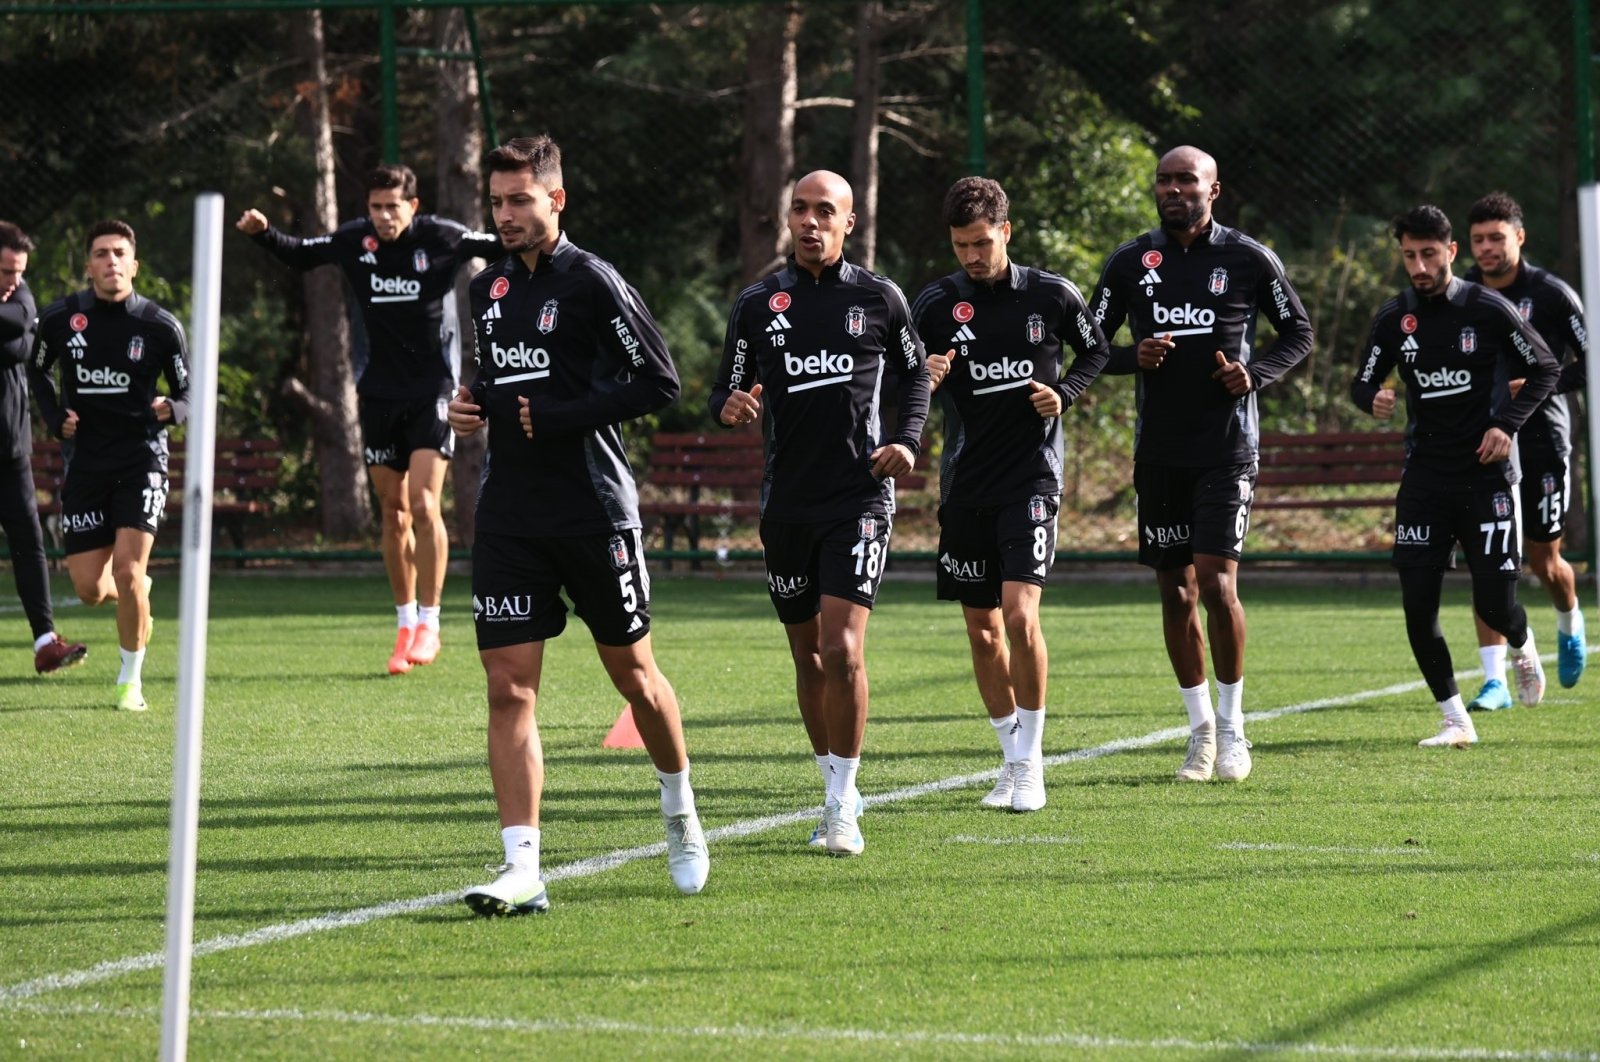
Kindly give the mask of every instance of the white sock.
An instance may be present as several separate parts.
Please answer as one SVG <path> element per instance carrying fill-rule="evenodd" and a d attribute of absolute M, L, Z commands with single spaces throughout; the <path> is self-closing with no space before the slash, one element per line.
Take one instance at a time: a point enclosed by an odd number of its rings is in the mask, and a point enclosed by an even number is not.
<path fill-rule="evenodd" d="M 831 792 L 833 773 L 831 757 L 826 754 L 813 754 L 824 784 L 825 794 Z"/>
<path fill-rule="evenodd" d="M 695 809 L 693 793 L 689 783 L 689 767 L 686 762 L 685 768 L 680 772 L 670 773 L 655 770 L 661 787 L 661 803 L 663 816 L 668 817 L 694 813 Z"/>
<path fill-rule="evenodd" d="M 535 826 L 512 826 L 501 829 L 506 863 L 538 872 L 540 863 L 540 828 Z"/>
<path fill-rule="evenodd" d="M 1479 651 L 1483 671 L 1486 681 L 1498 680 L 1504 683 L 1506 679 L 1506 644 L 1501 642 L 1492 645 L 1480 646 Z"/>
<path fill-rule="evenodd" d="M 829 783 L 828 795 L 842 802 L 847 799 L 852 798 L 856 791 L 856 779 L 860 764 L 860 757 L 844 757 L 830 754 L 829 758 L 832 766 L 832 773 Z"/>
<path fill-rule="evenodd" d="M 397 617 L 397 627 L 407 629 L 414 628 L 418 621 L 418 604 L 413 600 L 405 604 L 395 606 Z"/>
<path fill-rule="evenodd" d="M 1018 758 L 1017 751 L 1017 729 L 1019 724 L 1017 715 L 1015 711 L 1008 716 L 1001 718 L 989 717 L 989 721 L 995 730 L 1003 755 L 1004 760 L 1009 763 Z"/>
<path fill-rule="evenodd" d="M 1470 726 L 1470 720 L 1459 692 L 1446 700 L 1438 703 L 1446 722 L 1466 728 Z"/>
<path fill-rule="evenodd" d="M 56 636 L 55 631 L 50 631 L 36 639 L 33 646 L 36 652 L 52 642 Z"/>
<path fill-rule="evenodd" d="M 1209 685 L 1205 681 L 1194 687 L 1187 688 L 1179 687 L 1188 714 L 1191 730 L 1197 729 L 1207 723 L 1215 723 L 1215 717 L 1211 702 Z"/>
<path fill-rule="evenodd" d="M 121 655 L 121 669 L 117 681 L 118 685 L 130 682 L 142 682 L 142 665 L 145 655 L 145 650 L 130 651 L 119 647 L 119 651 Z"/>
<path fill-rule="evenodd" d="M 1016 712 L 1018 723 L 1018 732 L 1016 736 L 1016 759 L 1036 761 L 1042 759 L 1042 739 L 1046 709 L 1042 706 L 1035 710 L 1028 709 L 1018 706 Z"/>
<path fill-rule="evenodd" d="M 1244 734 L 1242 703 L 1243 686 L 1244 682 L 1242 675 L 1236 683 L 1227 683 L 1217 680 L 1217 699 L 1215 713 L 1219 730 L 1228 730 L 1238 738 L 1243 738 Z"/>
<path fill-rule="evenodd" d="M 1576 603 L 1571 611 L 1556 610 L 1558 632 L 1565 635 L 1573 635 L 1575 626 L 1582 623 L 1581 609 Z"/>
<path fill-rule="evenodd" d="M 421 606 L 417 611 L 417 619 L 420 624 L 436 632 L 439 630 L 439 618 L 441 606 Z"/>

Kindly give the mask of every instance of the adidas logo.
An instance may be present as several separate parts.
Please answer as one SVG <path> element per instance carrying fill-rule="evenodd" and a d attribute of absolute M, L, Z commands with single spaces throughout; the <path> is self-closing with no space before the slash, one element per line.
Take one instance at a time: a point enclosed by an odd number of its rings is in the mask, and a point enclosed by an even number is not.
<path fill-rule="evenodd" d="M 491 305 L 490 309 L 480 316 L 482 320 L 494 320 L 501 319 L 502 315 L 499 301 Z"/>
<path fill-rule="evenodd" d="M 1041 564 L 1034 569 L 1034 574 L 1042 578 L 1047 576 L 1045 565 Z"/>
<path fill-rule="evenodd" d="M 525 840 L 515 847 L 522 848 L 526 848 L 530 849 L 534 847 L 532 840 Z"/>
<path fill-rule="evenodd" d="M 639 616 L 635 615 L 626 633 L 631 633 L 640 629 L 643 627 L 643 621 Z"/>
<path fill-rule="evenodd" d="M 1515 562 L 1511 559 L 1507 558 L 1502 565 L 1500 569 L 1501 571 L 1512 572 L 1519 570 Z"/>
<path fill-rule="evenodd" d="M 1161 279 L 1154 269 L 1149 269 L 1139 283 L 1147 285 L 1153 285 L 1162 283 Z"/>
<path fill-rule="evenodd" d="M 1419 345 L 1414 335 L 1408 335 L 1401 345 L 1401 351 L 1415 351 L 1419 349 Z"/>
<path fill-rule="evenodd" d="M 774 319 L 765 331 L 770 333 L 783 331 L 793 327 L 782 312 L 776 315 Z"/>
<path fill-rule="evenodd" d="M 86 349 L 87 343 L 82 333 L 74 333 L 67 345 L 69 349 L 78 350 Z"/>
<path fill-rule="evenodd" d="M 374 252 L 367 252 L 360 256 L 358 261 L 365 264 L 376 266 L 377 262 Z"/>
<path fill-rule="evenodd" d="M 955 343 L 975 341 L 976 337 L 975 334 L 968 325 L 964 325 L 951 337 L 951 342 Z"/>
<path fill-rule="evenodd" d="M 867 594 L 871 594 L 873 590 L 871 580 L 861 583 L 857 588 L 858 593 Z"/>

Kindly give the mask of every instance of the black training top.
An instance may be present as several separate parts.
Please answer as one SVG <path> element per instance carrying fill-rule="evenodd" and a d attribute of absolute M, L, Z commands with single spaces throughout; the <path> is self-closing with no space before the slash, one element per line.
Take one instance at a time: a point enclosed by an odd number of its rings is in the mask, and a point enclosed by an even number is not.
<path fill-rule="evenodd" d="M 994 284 L 975 282 L 962 269 L 928 285 L 912 305 L 915 328 L 934 351 L 953 350 L 956 357 L 938 392 L 945 411 L 946 437 L 941 464 L 941 502 L 968 508 L 1018 502 L 1036 494 L 1055 495 L 1062 490 L 1063 436 L 1061 417 L 1040 418 L 1030 403 L 1033 382 L 1052 388 L 1069 407 L 1096 377 L 1110 356 L 1110 348 L 1077 287 L 1055 273 L 1011 262 L 1006 275 Z M 1062 373 L 1066 347 L 1075 352 L 1071 368 Z"/>
<path fill-rule="evenodd" d="M 1175 345 L 1157 371 L 1137 371 L 1136 459 L 1164 465 L 1206 468 L 1254 462 L 1258 457 L 1259 421 L 1256 393 L 1281 378 L 1310 352 L 1313 338 L 1310 320 L 1275 253 L 1237 230 L 1213 222 L 1187 249 L 1160 227 L 1122 245 L 1107 259 L 1095 297 L 1095 315 L 1109 340 L 1128 319 L 1135 348 L 1142 339 L 1170 335 Z M 1253 385 L 1251 392 L 1235 398 L 1213 375 L 1217 370 L 1216 351 L 1247 366 Z M 1254 348 L 1258 311 L 1267 314 L 1278 338 L 1264 354 Z M 1130 355 L 1107 371 L 1136 371 Z"/>
<path fill-rule="evenodd" d="M 18 286 L 6 300 L 0 303 L 0 459 L 25 457 L 32 452 L 32 435 L 29 411 L 26 369 L 32 349 L 37 321 L 36 302 L 25 281 L 19 281 Z"/>
<path fill-rule="evenodd" d="M 923 346 L 912 324 L 906 300 L 894 282 L 841 259 L 814 278 L 791 260 L 781 269 L 749 286 L 736 299 L 728 321 L 723 356 L 709 400 L 710 415 L 718 420 L 731 392 L 762 384 L 765 473 L 761 493 L 762 517 L 780 522 L 819 523 L 894 512 L 893 480 L 874 477 L 870 454 L 881 446 L 896 442 L 918 455 L 929 402 L 929 382 Z M 882 416 L 886 374 L 898 376 L 896 432 L 887 434 Z"/>

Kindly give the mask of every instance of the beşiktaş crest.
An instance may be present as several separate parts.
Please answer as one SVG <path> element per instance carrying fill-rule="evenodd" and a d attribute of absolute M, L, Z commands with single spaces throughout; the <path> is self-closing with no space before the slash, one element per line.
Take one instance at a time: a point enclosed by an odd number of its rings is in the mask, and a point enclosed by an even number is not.
<path fill-rule="evenodd" d="M 866 327 L 866 316 L 865 309 L 860 306 L 852 306 L 847 310 L 846 319 L 846 330 L 852 337 L 859 337 L 863 335 Z"/>
<path fill-rule="evenodd" d="M 1044 337 L 1044 323 L 1041 315 L 1033 314 L 1027 318 L 1027 340 L 1034 345 L 1040 345 Z"/>
<path fill-rule="evenodd" d="M 127 351 L 127 356 L 130 361 L 137 362 L 141 360 L 144 352 L 144 341 L 142 336 L 135 335 L 131 338 Z"/>
<path fill-rule="evenodd" d="M 1459 347 L 1461 352 L 1465 354 L 1470 354 L 1476 351 L 1477 345 L 1477 340 L 1475 328 L 1471 327 L 1466 327 L 1461 330 L 1459 341 Z"/>
<path fill-rule="evenodd" d="M 558 301 L 553 298 L 546 301 L 541 307 L 536 326 L 542 334 L 548 334 L 556 328 L 558 316 Z"/>
<path fill-rule="evenodd" d="M 430 263 L 428 255 L 424 249 L 419 248 L 414 251 L 413 258 L 413 268 L 416 273 L 426 273 Z"/>
<path fill-rule="evenodd" d="M 1229 285 L 1229 278 L 1226 268 L 1218 267 L 1211 272 L 1208 287 L 1212 295 L 1221 296 L 1227 292 Z"/>

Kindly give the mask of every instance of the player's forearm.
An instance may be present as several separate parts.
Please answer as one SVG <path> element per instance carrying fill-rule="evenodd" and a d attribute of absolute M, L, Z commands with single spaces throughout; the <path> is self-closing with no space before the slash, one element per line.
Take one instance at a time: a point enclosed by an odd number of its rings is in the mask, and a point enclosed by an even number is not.
<path fill-rule="evenodd" d="M 1252 358 L 1248 365 L 1253 390 L 1259 391 L 1279 380 L 1308 356 L 1313 346 L 1313 334 L 1308 321 L 1303 323 L 1303 327 L 1290 331 L 1280 332 L 1277 339 L 1262 356 Z"/>

